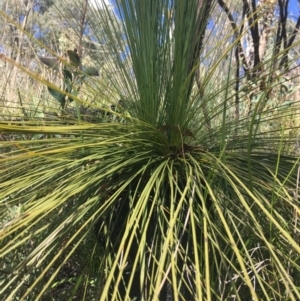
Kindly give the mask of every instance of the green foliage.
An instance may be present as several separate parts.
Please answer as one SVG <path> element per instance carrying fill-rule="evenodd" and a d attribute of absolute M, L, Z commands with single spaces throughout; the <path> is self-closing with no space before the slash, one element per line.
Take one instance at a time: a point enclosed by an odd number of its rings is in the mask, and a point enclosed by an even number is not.
<path fill-rule="evenodd" d="M 80 88 L 83 83 L 85 76 L 99 76 L 99 73 L 97 69 L 93 67 L 81 67 L 81 60 L 78 54 L 76 49 L 73 51 L 68 49 L 67 54 L 71 65 L 63 64 L 61 72 L 63 76 L 63 84 L 61 89 L 57 90 L 51 87 L 47 87 L 49 92 L 60 104 L 63 109 L 66 109 L 68 103 L 71 103 L 78 95 Z M 43 57 L 38 58 L 46 65 L 50 68 L 56 71 L 60 71 L 58 66 L 60 60 L 56 59 Z M 62 93 L 61 90 L 64 92 L 66 93 Z"/>
<path fill-rule="evenodd" d="M 82 67 L 80 55 L 75 51 L 67 51 L 69 62 L 58 67 L 64 81 L 61 88 L 49 84 L 49 92 L 64 107 L 73 100 L 81 102 L 78 93 L 84 78 L 97 99 L 98 94 L 115 107 L 103 108 L 110 118 L 75 120 L 66 114 L 59 121 L 47 120 L 41 125 L 36 122 L 0 122 L 0 129 L 6 135 L 11 134 L 16 138 L 1 140 L 0 169 L 0 271 L 0 295 L 6 300 L 98 300 L 102 301 L 133 300 L 300 300 L 299 223 L 299 148 L 297 136 L 299 125 L 299 102 L 286 103 L 293 93 L 295 77 L 281 68 L 276 60 L 268 59 L 242 76 L 238 71 L 242 68 L 235 54 L 235 48 L 244 37 L 244 33 L 226 31 L 221 40 L 217 33 L 224 31 L 222 27 L 206 31 L 208 19 L 216 15 L 215 24 L 226 16 L 219 12 L 214 1 L 116 0 L 115 16 L 109 8 L 93 12 L 89 25 L 96 39 L 106 42 L 103 52 L 109 47 L 106 64 L 109 85 L 97 89 L 96 69 Z M 62 61 L 54 59 L 40 59 L 50 68 L 56 68 Z M 23 69 L 44 85 L 48 82 Z M 88 115 L 95 111 L 91 109 L 83 111 Z M 227 43 L 233 35 L 235 43 Z M 99 23 L 104 24 L 99 31 Z"/>
<path fill-rule="evenodd" d="M 50 68 L 52 68 L 56 71 L 59 71 L 59 65 L 58 67 L 59 61 L 60 60 L 56 59 L 43 57 L 38 58 L 47 66 Z"/>

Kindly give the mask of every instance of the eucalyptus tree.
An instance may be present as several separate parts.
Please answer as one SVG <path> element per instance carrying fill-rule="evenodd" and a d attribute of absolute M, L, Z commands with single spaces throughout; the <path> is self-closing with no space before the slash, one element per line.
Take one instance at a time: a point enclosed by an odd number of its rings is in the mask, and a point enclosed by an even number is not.
<path fill-rule="evenodd" d="M 21 74 L 17 66 L 20 64 L 33 71 L 42 73 L 45 78 L 50 81 L 56 83 L 60 80 L 58 74 L 51 73 L 45 74 L 45 70 L 39 63 L 39 56 L 51 57 L 58 56 L 64 56 L 68 50 L 78 49 L 80 55 L 85 57 L 85 60 L 89 60 L 93 53 L 92 51 L 86 52 L 86 47 L 90 50 L 96 48 L 95 43 L 91 43 L 90 38 L 88 38 L 88 21 L 86 15 L 88 0 L 81 1 L 77 3 L 70 1 L 62 6 L 59 1 L 49 0 L 39 0 L 21 1 L 3 1 L 0 3 L 1 9 L 0 23 L 3 29 L 0 42 L 1 52 L 12 59 L 17 64 L 13 65 L 3 64 L 1 67 L 5 70 L 0 77 L 2 87 L 1 96 L 2 103 L 6 105 L 6 113 L 12 116 L 19 112 L 18 108 L 23 105 L 30 114 L 36 112 L 39 105 L 39 111 L 45 108 L 44 103 L 49 103 L 43 86 L 34 81 L 24 74 Z M 79 20 L 78 25 L 74 26 L 74 20 Z M 83 40 L 83 32 L 87 38 Z"/>
<path fill-rule="evenodd" d="M 109 86 L 95 84 L 94 94 L 117 108 L 103 107 L 114 118 L 83 122 L 78 109 L 76 119 L 66 117 L 40 125 L 36 120 L 23 124 L 1 122 L 0 128 L 3 133 L 13 132 L 15 140 L 0 142 L 3 149 L 0 159 L 0 213 L 1 229 L 0 258 L 0 294 L 7 300 L 219 300 L 296 300 L 300 299 L 299 282 L 299 185 L 298 102 L 283 104 L 275 99 L 271 108 L 264 104 L 269 92 L 279 84 L 271 75 L 250 113 L 247 109 L 249 92 L 258 92 L 249 73 L 255 77 L 257 68 L 272 66 L 272 59 L 253 63 L 248 74 L 240 62 L 244 35 L 243 24 L 221 23 L 230 16 L 227 6 L 219 1 L 182 0 L 118 0 L 111 6 L 103 5 L 100 10 L 89 9 L 89 29 L 103 51 L 109 50 L 103 69 L 108 73 Z M 58 93 L 73 97 L 75 104 L 81 104 L 83 100 L 63 90 L 23 67 L 18 66 L 25 72 Z M 257 20 L 254 10 L 246 15 L 255 29 Z M 71 60 L 70 68 L 80 69 L 81 57 Z M 284 57 L 284 49 L 279 49 L 274 58 Z M 0 55 L 3 61 L 14 64 L 10 58 Z M 46 139 L 38 139 L 40 134 L 46 134 Z M 100 79 L 88 78 L 91 83 Z M 244 86 L 249 82 L 247 95 Z"/>
<path fill-rule="evenodd" d="M 1 103 L 3 107 L 1 114 L 2 116 L 7 115 L 7 119 L 13 116 L 22 114 L 21 106 L 30 114 L 37 114 L 37 107 L 41 105 L 41 96 L 43 96 L 43 102 L 47 100 L 44 87 L 26 75 L 19 72 L 18 64 L 35 71 L 39 70 L 36 60 L 37 56 L 45 51 L 45 46 L 50 46 L 54 39 L 47 39 L 48 44 L 43 46 L 34 42 L 33 38 L 39 39 L 37 40 L 44 42 L 43 38 L 46 33 L 44 25 L 47 21 L 47 12 L 53 4 L 52 0 L 8 1 L 3 0 L 0 4 L 0 20 L 2 31 L 0 40 L 1 52 L 12 59 L 17 65 L 11 65 L 3 63 L 1 67 L 3 71 L 0 76 L 1 88 Z M 56 35 L 52 30 L 52 36 Z"/>

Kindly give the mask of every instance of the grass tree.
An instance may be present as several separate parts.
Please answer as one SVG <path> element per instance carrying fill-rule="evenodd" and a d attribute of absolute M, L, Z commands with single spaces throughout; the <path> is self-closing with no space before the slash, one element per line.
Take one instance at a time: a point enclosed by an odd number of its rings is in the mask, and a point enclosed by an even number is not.
<path fill-rule="evenodd" d="M 79 95 L 55 86 L 2 55 L 2 59 L 17 66 L 47 86 L 53 95 L 62 95 L 66 107 L 70 96 L 76 106 L 77 119 L 64 116 L 54 121 L 36 120 L 1 122 L 0 185 L 0 294 L 4 300 L 162 300 L 300 300 L 299 223 L 297 113 L 299 109 L 297 102 L 282 103 L 277 98 L 282 82 L 275 70 L 265 76 L 265 86 L 258 91 L 256 100 L 249 111 L 249 93 L 256 93 L 256 85 L 247 86 L 247 74 L 242 72 L 237 80 L 234 68 L 242 68 L 235 56 L 235 49 L 241 46 L 244 31 L 237 27 L 231 33 L 228 29 L 218 41 L 215 34 L 222 32 L 222 27 L 217 27 L 217 18 L 207 26 L 213 15 L 225 19 L 231 13 L 221 5 L 223 16 L 217 8 L 217 1 L 182 0 L 117 0 L 112 12 L 111 6 L 101 6 L 101 10 L 90 10 L 89 25 L 97 40 L 105 43 L 105 49 L 109 49 L 105 66 L 109 88 L 92 84 L 99 79 L 91 78 L 81 68 L 87 89 L 92 90 L 110 118 L 98 118 L 98 122 L 82 119 L 79 110 L 82 100 Z M 70 70 L 79 76 L 81 56 L 76 56 L 76 65 L 71 57 Z M 274 67 L 273 58 L 263 63 Z M 10 132 L 14 139 L 5 139 Z"/>

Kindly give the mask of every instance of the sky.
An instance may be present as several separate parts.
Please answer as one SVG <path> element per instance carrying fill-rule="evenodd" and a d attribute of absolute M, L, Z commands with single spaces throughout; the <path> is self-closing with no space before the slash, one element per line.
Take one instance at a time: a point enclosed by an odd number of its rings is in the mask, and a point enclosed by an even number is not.
<path fill-rule="evenodd" d="M 292 15 L 297 17 L 299 15 L 300 7 L 299 0 L 290 0 L 289 3 L 289 10 L 291 15 L 292 13 Z"/>
<path fill-rule="evenodd" d="M 104 3 L 109 5 L 110 4 L 110 0 L 89 0 L 90 4 L 95 8 L 102 8 L 103 6 L 103 1 Z"/>

